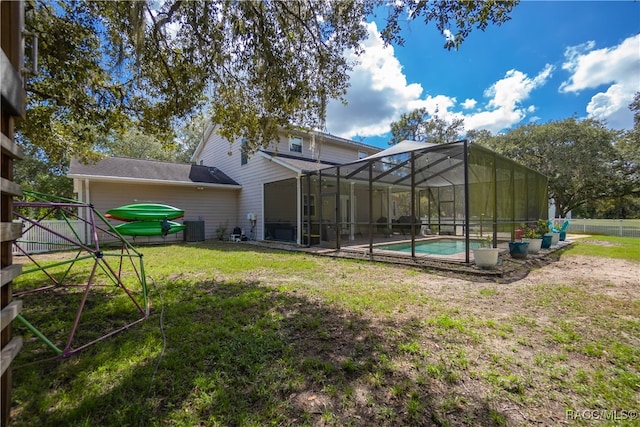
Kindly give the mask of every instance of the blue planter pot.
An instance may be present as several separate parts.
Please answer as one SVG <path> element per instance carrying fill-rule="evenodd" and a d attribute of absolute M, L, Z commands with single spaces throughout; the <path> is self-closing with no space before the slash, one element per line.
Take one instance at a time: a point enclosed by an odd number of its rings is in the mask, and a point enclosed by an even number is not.
<path fill-rule="evenodd" d="M 509 246 L 510 254 L 512 258 L 520 259 L 524 259 L 527 257 L 529 242 L 509 242 Z"/>
<path fill-rule="evenodd" d="M 552 240 L 553 236 L 551 235 L 544 235 L 542 238 L 542 243 L 541 248 L 546 249 L 551 247 Z"/>

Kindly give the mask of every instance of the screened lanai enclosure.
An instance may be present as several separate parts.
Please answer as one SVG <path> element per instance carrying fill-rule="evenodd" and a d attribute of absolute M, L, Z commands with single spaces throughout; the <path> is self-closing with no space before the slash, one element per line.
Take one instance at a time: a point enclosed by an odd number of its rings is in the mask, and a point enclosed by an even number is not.
<path fill-rule="evenodd" d="M 298 240 L 301 244 L 362 251 L 371 254 L 437 258 L 468 263 L 472 259 L 470 250 L 487 243 L 489 238 L 493 247 L 506 247 L 506 243 L 514 238 L 514 231 L 523 224 L 534 224 L 538 219 L 547 217 L 547 177 L 477 144 L 462 141 L 445 144 L 433 144 L 404 141 L 384 151 L 352 163 L 324 168 L 273 186 L 281 194 L 297 191 L 295 208 L 282 197 L 276 204 L 280 210 L 289 203 L 290 213 L 279 225 L 271 231 Z"/>

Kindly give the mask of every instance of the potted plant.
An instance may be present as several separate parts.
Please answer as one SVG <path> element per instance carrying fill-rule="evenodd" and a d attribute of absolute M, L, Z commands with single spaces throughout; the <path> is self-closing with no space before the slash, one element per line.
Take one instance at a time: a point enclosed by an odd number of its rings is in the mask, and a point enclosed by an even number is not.
<path fill-rule="evenodd" d="M 546 249 L 550 247 L 552 243 L 553 236 L 549 228 L 548 222 L 542 219 L 539 219 L 536 224 L 536 229 L 538 233 L 542 236 L 542 241 L 541 248 Z"/>
<path fill-rule="evenodd" d="M 548 222 L 549 231 L 546 234 L 550 235 L 552 237 L 551 246 L 555 246 L 558 245 L 560 235 L 558 230 L 558 226 L 557 222 L 553 222 L 549 221 Z"/>
<path fill-rule="evenodd" d="M 509 246 L 510 256 L 516 259 L 525 259 L 528 252 L 529 242 L 521 241 L 513 241 L 509 242 Z"/>
<path fill-rule="evenodd" d="M 514 241 L 518 241 L 522 239 L 524 235 L 526 228 L 527 228 L 525 224 L 520 224 L 514 231 Z"/>
<path fill-rule="evenodd" d="M 542 242 L 542 235 L 537 231 L 536 227 L 532 227 L 526 226 L 524 232 L 522 241 L 529 243 L 527 251 L 532 254 L 537 254 L 541 248 Z"/>
<path fill-rule="evenodd" d="M 492 235 L 488 235 L 485 237 L 479 239 L 480 243 L 480 247 L 473 250 L 474 257 L 474 261 L 477 266 L 481 268 L 491 268 L 497 265 L 498 259 L 499 249 L 492 247 Z"/>
<path fill-rule="evenodd" d="M 566 236 L 567 232 L 565 231 L 560 231 L 559 234 L 559 241 L 564 241 L 566 240 Z"/>

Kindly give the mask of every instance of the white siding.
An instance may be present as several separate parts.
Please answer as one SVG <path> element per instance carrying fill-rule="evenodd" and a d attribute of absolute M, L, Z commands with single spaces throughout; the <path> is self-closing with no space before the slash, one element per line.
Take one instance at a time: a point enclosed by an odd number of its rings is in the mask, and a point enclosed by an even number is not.
<path fill-rule="evenodd" d="M 245 233 L 249 234 L 251 227 L 250 222 L 247 218 L 247 213 L 253 213 L 257 215 L 257 222 L 253 237 L 259 240 L 264 238 L 264 209 L 263 196 L 265 183 L 298 177 L 296 172 L 286 167 L 275 163 L 257 153 L 252 154 L 246 165 L 241 165 L 241 139 L 236 140 L 233 144 L 221 137 L 214 131 L 209 136 L 198 157 L 194 159 L 196 163 L 217 167 L 242 186 L 238 198 L 237 211 L 235 221 L 230 227 L 238 226 L 244 229 Z M 312 160 L 322 160 L 335 163 L 346 163 L 358 160 L 358 150 L 373 154 L 381 150 L 374 147 L 368 148 L 355 144 L 338 141 L 326 136 L 316 137 L 314 150 L 311 149 L 311 137 L 307 134 L 295 133 L 291 135 L 303 137 L 303 148 L 302 153 L 289 151 L 289 134 L 283 132 L 279 142 L 266 148 L 267 151 L 275 151 L 281 154 L 291 155 Z M 297 198 L 297 194 L 291 194 L 291 197 Z"/>
<path fill-rule="evenodd" d="M 276 151 L 280 154 L 291 155 L 314 160 L 318 160 L 336 163 L 340 164 L 352 162 L 358 160 L 358 151 L 365 152 L 370 155 L 380 151 L 379 149 L 372 147 L 368 149 L 361 146 L 340 142 L 326 136 L 316 136 L 314 145 L 312 142 L 312 137 L 307 134 L 296 134 L 291 135 L 303 138 L 303 146 L 302 153 L 289 151 L 289 134 L 282 134 L 278 144 L 266 148 L 267 151 Z"/>
<path fill-rule="evenodd" d="M 240 140 L 231 145 L 226 139 L 224 139 L 215 132 L 212 132 L 207 141 L 199 157 L 195 159 L 197 164 L 202 164 L 206 166 L 212 166 L 216 167 L 222 171 L 227 175 L 238 182 L 236 178 L 240 168 Z"/>
<path fill-rule="evenodd" d="M 240 139 L 230 146 L 228 141 L 213 132 L 209 138 L 199 158 L 195 159 L 198 164 L 202 161 L 204 165 L 217 167 L 242 186 L 238 199 L 236 216 L 230 228 L 237 226 L 242 228 L 248 236 L 252 227 L 247 217 L 247 213 L 254 213 L 257 217 L 257 222 L 253 237 L 259 240 L 263 240 L 264 230 L 263 193 L 263 183 L 296 177 L 295 172 L 280 165 L 276 164 L 256 153 L 251 156 L 246 165 L 241 165 L 240 149 L 241 145 Z"/>
<path fill-rule="evenodd" d="M 234 226 L 238 213 L 238 190 L 217 189 L 204 187 L 201 191 L 194 187 L 168 185 L 91 182 L 89 190 L 90 203 L 103 215 L 110 209 L 124 205 L 135 203 L 160 203 L 170 205 L 185 210 L 185 217 L 177 221 L 188 220 L 203 220 L 205 224 L 205 239 L 211 239 L 216 238 L 216 228 L 220 225 L 226 225 L 229 233 Z M 183 241 L 183 232 L 168 235 L 165 240 L 169 241 L 174 240 Z M 82 184 L 82 189 L 78 188 L 79 192 L 78 197 L 81 201 L 86 201 L 86 188 Z M 119 225 L 120 221 L 113 221 L 114 225 Z"/>
<path fill-rule="evenodd" d="M 238 210 L 239 214 L 239 226 L 247 231 L 251 230 L 247 217 L 247 213 L 255 213 L 257 216 L 257 229 L 255 235 L 256 239 L 263 240 L 264 234 L 263 184 L 266 183 L 292 178 L 297 176 L 294 172 L 261 156 L 256 155 L 243 167 L 240 179 L 243 184 L 243 188 L 240 195 L 240 201 Z M 291 197 L 297 197 L 293 193 Z"/>
<path fill-rule="evenodd" d="M 306 134 L 292 134 L 303 138 L 303 153 L 289 152 L 289 134 L 282 133 L 279 143 L 266 147 L 266 151 L 273 151 L 280 154 L 291 155 L 312 160 L 318 160 L 336 163 L 345 163 L 357 161 L 359 151 L 366 152 L 369 156 L 381 150 L 374 147 L 367 148 L 364 146 L 338 141 L 326 136 L 316 136 L 314 149 L 311 148 L 311 137 Z M 231 144 L 216 133 L 212 132 L 202 150 L 199 157 L 195 159 L 198 164 L 202 161 L 204 165 L 217 167 L 239 183 L 245 186 L 245 183 L 240 181 L 240 171 L 249 165 L 241 166 L 241 157 L 240 153 L 241 143 L 241 138 Z M 248 164 L 258 157 L 256 153 L 250 157 Z"/>

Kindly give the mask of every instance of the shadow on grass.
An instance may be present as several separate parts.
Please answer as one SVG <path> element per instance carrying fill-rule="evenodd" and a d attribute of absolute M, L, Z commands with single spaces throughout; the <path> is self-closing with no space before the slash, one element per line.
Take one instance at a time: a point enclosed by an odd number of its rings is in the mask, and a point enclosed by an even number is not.
<path fill-rule="evenodd" d="M 25 366 L 14 371 L 13 426 L 39 425 L 48 426 L 203 425 L 441 425 L 470 423 L 477 425 L 502 424 L 505 418 L 492 408 L 480 391 L 469 397 L 464 405 L 454 405 L 446 411 L 434 403 L 443 397 L 442 384 L 418 373 L 422 354 L 412 354 L 411 346 L 399 351 L 411 337 L 412 325 L 372 320 L 293 293 L 278 292 L 257 282 L 176 280 L 164 279 L 151 286 L 154 308 L 151 318 L 127 331 L 91 347 L 68 359 Z M 98 320 L 107 313 L 96 308 L 86 315 L 98 330 L 106 326 Z M 31 306 L 32 316 L 44 322 L 50 314 L 43 299 L 41 309 Z M 28 361 L 32 356 L 27 345 L 16 362 L 16 367 Z"/>
<path fill-rule="evenodd" d="M 362 255 L 353 257 L 332 253 L 319 253 L 299 251 L 295 250 L 295 245 L 290 245 L 290 249 L 272 247 L 267 244 L 236 243 L 224 241 L 210 240 L 203 242 L 168 245 L 180 249 L 199 249 L 216 253 L 234 253 L 244 255 L 256 255 L 252 257 L 258 265 L 261 261 L 261 255 L 274 255 L 283 254 L 290 257 L 287 262 L 293 266 L 299 258 L 314 257 L 352 262 L 393 265 L 398 268 L 410 270 L 416 270 L 440 276 L 460 279 L 478 283 L 497 283 L 508 284 L 524 279 L 535 269 L 541 268 L 557 261 L 568 248 L 561 248 L 547 254 L 531 257 L 525 260 L 514 260 L 507 255 L 502 261 L 498 268 L 485 270 L 476 268 L 473 264 L 469 265 L 458 263 L 442 262 L 435 259 L 412 261 L 408 258 L 397 258 L 379 257 L 372 260 Z"/>

